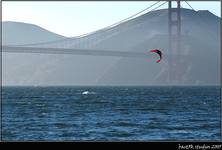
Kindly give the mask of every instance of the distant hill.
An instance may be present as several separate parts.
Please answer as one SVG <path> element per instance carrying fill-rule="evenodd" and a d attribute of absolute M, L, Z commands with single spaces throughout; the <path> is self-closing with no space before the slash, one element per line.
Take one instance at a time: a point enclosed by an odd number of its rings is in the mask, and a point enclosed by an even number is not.
<path fill-rule="evenodd" d="M 179 71 L 179 78 L 175 78 L 174 82 L 170 82 L 167 78 L 169 71 L 169 67 L 167 63 L 167 58 L 163 58 L 162 63 L 149 62 L 143 59 L 110 57 L 88 56 L 47 55 L 35 54 L 3 54 L 3 84 L 6 85 L 170 85 L 174 84 L 179 85 L 218 85 L 220 77 L 220 18 L 207 11 L 195 11 L 187 9 L 181 9 L 182 23 L 182 37 L 181 50 L 182 57 L 180 58 L 181 64 L 175 69 Z M 150 49 L 157 48 L 161 49 L 165 55 L 169 55 L 167 32 L 168 34 L 167 19 L 168 14 L 166 9 L 153 11 L 108 29 L 100 30 L 81 38 L 82 44 L 78 45 L 72 44 L 70 48 L 84 48 L 83 46 L 89 44 L 89 40 L 97 37 L 95 42 L 88 48 L 97 49 L 107 49 L 125 51 L 138 51 L 145 52 Z M 60 36 L 49 32 L 43 29 L 34 30 L 38 26 L 26 24 L 31 29 L 26 31 L 26 28 L 19 28 L 12 22 L 8 22 L 7 24 L 3 23 L 3 44 L 31 43 L 55 39 L 64 38 Z M 80 39 L 76 38 L 72 39 L 74 43 Z M 14 28 L 9 31 L 7 26 Z M 174 51 L 172 55 L 177 55 Z M 21 38 L 21 34 L 25 35 Z M 46 34 L 51 36 L 47 37 Z M 14 26 L 9 24 L 14 24 Z"/>
<path fill-rule="evenodd" d="M 43 42 L 52 41 L 60 39 L 65 38 L 65 37 L 54 33 L 46 30 L 36 25 L 25 23 L 17 22 L 7 21 L 2 23 L 2 34 L 3 40 L 2 42 L 6 45 L 27 44 Z"/>

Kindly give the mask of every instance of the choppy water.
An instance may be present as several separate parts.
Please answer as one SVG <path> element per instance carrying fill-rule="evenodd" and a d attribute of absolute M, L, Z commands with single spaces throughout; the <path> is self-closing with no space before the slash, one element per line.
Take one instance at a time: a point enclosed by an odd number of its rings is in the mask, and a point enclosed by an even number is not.
<path fill-rule="evenodd" d="M 175 140 L 220 140 L 220 87 L 212 86 L 207 87 L 3 87 L 2 104 L 2 140 L 36 140 L 40 141 L 45 140 L 54 140 L 58 141 L 63 140 L 100 140 L 105 141 L 109 140 L 116 141 L 132 141 Z"/>

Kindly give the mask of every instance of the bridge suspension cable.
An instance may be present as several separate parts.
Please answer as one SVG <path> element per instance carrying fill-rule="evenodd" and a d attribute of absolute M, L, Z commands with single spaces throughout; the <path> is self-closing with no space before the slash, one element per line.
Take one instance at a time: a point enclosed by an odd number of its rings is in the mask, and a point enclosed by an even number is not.
<path fill-rule="evenodd" d="M 201 22 L 204 24 L 208 26 L 208 25 L 205 20 L 207 20 L 201 16 L 201 15 L 197 13 L 197 14 L 199 17 Z M 217 34 L 214 34 L 214 31 L 210 32 L 208 31 L 210 30 L 205 30 L 207 33 L 211 35 L 211 38 L 214 38 L 216 41 L 215 35 Z M 186 0 L 185 2 L 193 11 L 197 12 Z M 200 25 L 201 25 L 201 24 L 200 23 Z"/>
<path fill-rule="evenodd" d="M 55 40 L 47 42 L 42 42 L 30 44 L 26 44 L 14 45 L 12 46 L 31 46 L 44 44 L 48 44 L 60 42 L 71 40 L 75 40 L 75 39 L 79 38 L 95 33 L 103 30 L 110 29 L 112 27 L 114 27 L 120 24 L 130 20 L 141 14 L 142 14 L 147 11 L 147 13 L 150 12 L 146 10 L 148 10 L 155 6 L 156 5 L 162 1 L 158 1 L 148 7 L 128 17 L 115 23 L 110 25 L 98 30 L 87 33 L 77 36 L 73 37 L 69 37 L 57 40 Z M 161 4 L 153 9 L 149 11 L 153 11 L 160 7 L 167 2 L 163 2 L 165 3 Z"/>
<path fill-rule="evenodd" d="M 185 2 L 191 9 L 195 11 L 193 7 L 186 1 Z"/>
<path fill-rule="evenodd" d="M 167 1 L 163 3 L 151 10 L 152 11 L 153 11 L 159 8 L 165 4 L 167 3 Z"/>

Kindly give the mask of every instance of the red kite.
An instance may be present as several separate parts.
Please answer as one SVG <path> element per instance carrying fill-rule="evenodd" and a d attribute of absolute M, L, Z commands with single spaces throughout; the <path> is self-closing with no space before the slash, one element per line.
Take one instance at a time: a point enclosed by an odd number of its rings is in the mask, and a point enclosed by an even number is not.
<path fill-rule="evenodd" d="M 160 58 L 160 59 L 155 62 L 159 63 L 161 61 L 162 57 L 162 52 L 161 51 L 157 49 L 152 49 L 154 50 L 150 50 L 150 52 L 154 52 L 158 54 Z"/>

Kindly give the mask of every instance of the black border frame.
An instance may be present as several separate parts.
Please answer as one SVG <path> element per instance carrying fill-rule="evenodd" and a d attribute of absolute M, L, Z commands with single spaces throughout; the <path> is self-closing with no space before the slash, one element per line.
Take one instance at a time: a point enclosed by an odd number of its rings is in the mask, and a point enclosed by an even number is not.
<path fill-rule="evenodd" d="M 220 90 L 220 115 L 221 121 L 220 126 L 221 126 L 220 130 L 221 134 L 220 138 L 220 142 L 216 141 L 193 141 L 195 142 L 190 141 L 161 141 L 128 141 L 131 142 L 136 142 L 144 143 L 148 142 L 152 144 L 152 145 L 156 147 L 158 143 L 164 143 L 163 145 L 167 146 L 168 145 L 172 142 L 173 144 L 177 145 L 177 150 L 180 143 L 182 145 L 187 145 L 191 144 L 192 146 L 193 144 L 202 145 L 199 143 L 209 143 L 205 145 L 222 145 L 222 144 L 220 144 L 222 141 L 222 94 L 222 87 L 221 89 L 222 83 L 222 47 L 221 43 L 222 39 L 222 1 L 220 0 L 187 0 L 185 1 L 205 2 L 203 1 L 210 2 L 216 2 L 216 1 L 220 2 L 221 7 L 220 12 L 221 10 L 220 25 L 220 86 L 219 84 Z M 0 14 L 0 18 L 1 22 L 0 27 L 1 40 L 0 41 L 1 46 L 0 67 L 0 87 L 1 96 L 0 107 L 0 114 L 1 112 L 0 119 L 1 123 L 0 124 L 0 139 L 1 143 L 10 142 L 8 143 L 15 142 L 26 142 L 33 143 L 33 141 L 5 141 L 3 140 L 2 127 L 2 88 L 3 90 L 2 81 L 2 57 L 2 2 L 8 2 L 12 1 L 13 2 L 23 2 L 38 1 L 45 2 L 62 1 L 60 0 L 45 0 L 47 1 L 41 0 L 0 0 L 0 10 L 1 8 Z M 135 0 L 65 0 L 61 2 L 65 2 L 74 1 L 72 2 L 79 1 L 116 1 L 137 1 Z M 52 141 L 34 141 L 37 142 L 81 142 L 92 142 L 90 141 L 58 141 L 54 140 Z M 136 2 L 143 1 L 155 1 L 153 0 L 139 0 Z M 110 141 L 113 142 L 129 142 L 127 141 Z M 91 141 L 94 142 L 104 142 L 102 141 Z M 159 1 L 163 1 L 165 0 L 161 0 Z M 175 1 L 177 0 L 173 0 L 171 1 Z M 106 142 L 108 141 L 103 141 Z M 168 1 L 170 0 L 166 0 Z M 184 0 L 180 0 L 182 1 Z"/>

